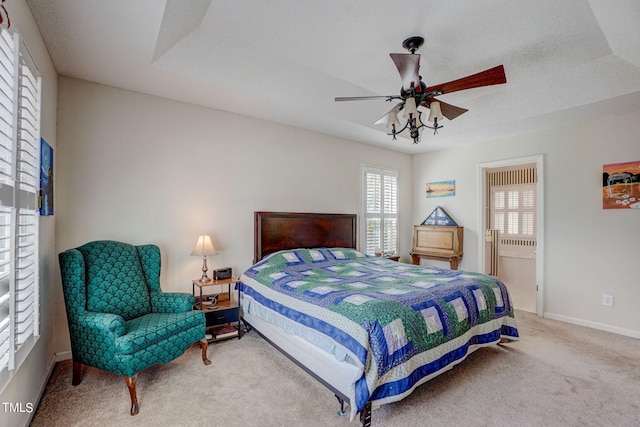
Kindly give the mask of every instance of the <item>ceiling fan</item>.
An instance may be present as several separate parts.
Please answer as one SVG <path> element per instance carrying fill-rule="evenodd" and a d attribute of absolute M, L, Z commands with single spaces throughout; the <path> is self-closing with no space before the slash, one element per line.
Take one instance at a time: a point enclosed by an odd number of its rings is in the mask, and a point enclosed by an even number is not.
<path fill-rule="evenodd" d="M 390 55 L 398 70 L 402 81 L 402 87 L 399 95 L 350 97 L 336 97 L 334 101 L 349 101 L 383 99 L 387 101 L 398 100 L 400 101 L 384 116 L 377 120 L 374 125 L 385 123 L 396 141 L 396 135 L 407 129 L 415 144 L 419 142 L 422 131 L 425 127 L 434 130 L 434 134 L 443 126 L 438 123 L 443 117 L 452 120 L 469 110 L 437 100 L 436 96 L 463 90 L 506 83 L 506 78 L 503 65 L 498 66 L 472 75 L 445 83 L 427 87 L 419 74 L 420 60 L 420 55 L 414 53 L 424 42 L 424 37 L 414 36 L 405 40 L 401 45 L 411 53 L 391 53 Z M 426 125 L 422 121 L 422 112 L 416 109 L 421 106 L 430 109 L 428 120 L 433 126 Z M 403 110 L 403 117 L 408 122 L 402 127 L 397 115 Z"/>

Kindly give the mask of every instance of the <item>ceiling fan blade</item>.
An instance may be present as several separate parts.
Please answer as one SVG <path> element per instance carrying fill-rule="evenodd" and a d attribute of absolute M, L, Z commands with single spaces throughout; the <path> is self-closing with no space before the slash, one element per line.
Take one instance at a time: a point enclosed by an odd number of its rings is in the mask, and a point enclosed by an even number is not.
<path fill-rule="evenodd" d="M 389 100 L 389 101 L 393 99 L 401 99 L 401 97 L 397 96 L 363 96 L 359 97 L 336 97 L 335 100 L 336 102 L 345 101 L 356 101 L 363 100 L 384 99 Z"/>
<path fill-rule="evenodd" d="M 428 101 L 432 102 L 436 101 L 440 103 L 440 108 L 443 116 L 449 120 L 453 120 L 459 116 L 467 112 L 469 110 L 449 104 L 437 99 L 430 97 Z M 425 101 L 421 105 L 425 107 L 430 108 Z"/>
<path fill-rule="evenodd" d="M 377 125 L 383 124 L 386 125 L 388 122 L 389 112 L 394 111 L 399 112 L 403 104 L 401 101 L 400 103 L 396 104 L 392 109 L 379 119 L 375 122 L 372 124 Z"/>
<path fill-rule="evenodd" d="M 405 54 L 391 53 L 390 55 L 398 70 L 402 81 L 402 85 L 403 89 L 408 91 L 413 86 L 419 93 L 422 89 L 420 83 L 419 68 L 420 54 Z"/>
<path fill-rule="evenodd" d="M 449 120 L 453 120 L 459 116 L 467 112 L 468 110 L 463 108 L 452 105 L 438 100 L 440 102 L 440 106 L 442 114 L 445 117 Z"/>
<path fill-rule="evenodd" d="M 437 85 L 428 87 L 427 87 L 424 92 L 435 91 L 440 91 L 444 94 L 462 90 L 506 83 L 506 76 L 504 70 L 504 66 L 501 65 L 457 80 Z"/>

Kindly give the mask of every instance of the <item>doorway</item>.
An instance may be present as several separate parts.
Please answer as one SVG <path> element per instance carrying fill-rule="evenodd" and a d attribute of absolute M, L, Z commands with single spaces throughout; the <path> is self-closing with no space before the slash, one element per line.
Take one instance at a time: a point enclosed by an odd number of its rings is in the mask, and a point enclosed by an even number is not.
<path fill-rule="evenodd" d="M 479 230 L 483 231 L 484 237 L 479 239 L 480 270 L 498 277 L 509 289 L 515 309 L 543 314 L 544 243 L 543 192 L 543 157 L 540 155 L 480 164 L 479 169 Z"/>

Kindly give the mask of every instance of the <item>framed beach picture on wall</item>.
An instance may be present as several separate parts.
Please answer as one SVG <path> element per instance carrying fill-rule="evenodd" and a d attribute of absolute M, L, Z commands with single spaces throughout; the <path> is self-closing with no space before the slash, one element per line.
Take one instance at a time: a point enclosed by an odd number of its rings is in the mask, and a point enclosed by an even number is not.
<path fill-rule="evenodd" d="M 447 181 L 431 182 L 426 184 L 426 198 L 439 197 L 444 197 L 455 196 L 455 180 L 449 180 Z"/>
<path fill-rule="evenodd" d="M 640 209 L 640 161 L 629 162 L 603 165 L 602 203 L 604 209 Z"/>

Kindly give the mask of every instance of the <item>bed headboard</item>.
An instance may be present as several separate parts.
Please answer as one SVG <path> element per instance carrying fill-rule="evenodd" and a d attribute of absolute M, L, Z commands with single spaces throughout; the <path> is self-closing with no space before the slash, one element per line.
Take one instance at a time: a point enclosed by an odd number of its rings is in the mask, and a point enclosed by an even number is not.
<path fill-rule="evenodd" d="M 339 247 L 356 248 L 357 238 L 356 214 L 296 213 L 291 212 L 254 212 L 254 263 L 274 252 L 287 249 L 327 247 Z"/>

